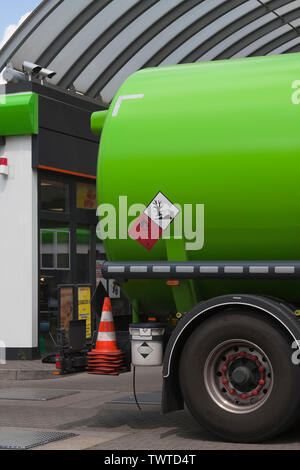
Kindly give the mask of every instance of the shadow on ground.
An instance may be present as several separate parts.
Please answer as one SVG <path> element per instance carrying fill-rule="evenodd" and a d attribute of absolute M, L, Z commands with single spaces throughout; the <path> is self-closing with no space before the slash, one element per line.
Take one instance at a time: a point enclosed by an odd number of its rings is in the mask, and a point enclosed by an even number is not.
<path fill-rule="evenodd" d="M 256 449 L 279 449 L 300 448 L 300 421 L 289 431 L 276 439 L 271 440 L 263 443 L 250 444 L 223 442 L 215 436 L 201 427 L 194 419 L 187 410 L 178 411 L 165 415 L 160 415 L 160 407 L 156 405 L 144 405 L 140 411 L 135 405 L 123 405 L 107 403 L 98 409 L 96 414 L 91 418 L 72 423 L 72 429 L 85 427 L 84 428 L 95 431 L 100 430 L 110 431 L 114 430 L 136 435 L 142 438 L 143 435 L 148 436 L 153 436 L 153 442 L 174 441 L 179 443 L 179 450 L 182 443 L 182 448 L 187 448 L 188 442 L 193 442 L 191 448 L 195 448 L 195 442 L 199 442 L 199 448 L 207 443 L 207 448 Z M 70 422 L 67 426 L 60 426 L 60 429 L 70 429 Z"/>

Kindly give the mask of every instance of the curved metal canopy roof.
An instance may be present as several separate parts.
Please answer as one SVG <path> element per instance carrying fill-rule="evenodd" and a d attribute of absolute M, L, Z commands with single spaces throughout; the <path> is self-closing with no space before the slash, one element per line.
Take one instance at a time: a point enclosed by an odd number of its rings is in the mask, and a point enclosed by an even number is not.
<path fill-rule="evenodd" d="M 50 83 L 66 89 L 75 87 L 77 91 L 93 98 L 100 98 L 102 102 L 108 104 L 124 80 L 135 71 L 144 67 L 262 55 L 300 51 L 300 0 L 44 0 L 25 21 L 0 51 L 0 71 L 10 61 L 17 70 L 22 70 L 22 63 L 26 60 L 58 72 Z"/>

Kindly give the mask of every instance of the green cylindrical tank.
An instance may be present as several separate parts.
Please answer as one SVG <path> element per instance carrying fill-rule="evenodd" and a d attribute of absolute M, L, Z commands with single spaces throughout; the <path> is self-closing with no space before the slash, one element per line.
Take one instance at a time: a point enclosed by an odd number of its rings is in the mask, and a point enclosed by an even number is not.
<path fill-rule="evenodd" d="M 300 111 L 297 90 L 300 84 L 300 54 L 279 55 L 146 69 L 139 71 L 128 78 L 117 93 L 106 116 L 101 139 L 97 180 L 99 204 L 109 203 L 118 208 L 120 196 L 128 196 L 128 206 L 135 203 L 148 204 L 159 191 L 176 204 L 204 204 L 204 246 L 199 250 L 186 251 L 187 260 L 300 260 Z M 300 298 L 299 281 L 200 280 L 196 284 L 198 300 L 225 293 L 252 292 L 280 297 L 292 301 Z M 128 281 L 125 287 L 131 297 L 138 300 L 142 310 L 149 312 L 169 312 L 175 309 L 171 289 L 164 281 Z M 117 238 L 104 241 L 109 261 L 152 260 L 167 260 L 166 241 L 161 239 L 150 252 L 130 238 L 120 240 L 117 222 Z M 129 216 L 128 223 L 135 218 Z"/>

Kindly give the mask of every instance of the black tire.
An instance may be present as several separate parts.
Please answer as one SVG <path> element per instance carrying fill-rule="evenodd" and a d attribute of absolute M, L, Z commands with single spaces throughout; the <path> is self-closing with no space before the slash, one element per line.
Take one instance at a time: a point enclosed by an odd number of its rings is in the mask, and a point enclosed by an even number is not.
<path fill-rule="evenodd" d="M 292 363 L 292 338 L 284 331 L 284 327 L 276 324 L 254 311 L 241 312 L 235 311 L 228 311 L 211 317 L 201 324 L 191 335 L 186 342 L 180 359 L 179 372 L 180 384 L 186 406 L 199 424 L 223 440 L 238 442 L 260 442 L 277 436 L 293 425 L 299 416 L 300 408 L 300 367 Z M 256 344 L 267 356 L 272 367 L 272 386 L 264 402 L 256 409 L 242 413 L 233 412 L 220 406 L 212 397 L 205 383 L 204 370 L 211 352 L 222 343 L 237 338 Z"/>

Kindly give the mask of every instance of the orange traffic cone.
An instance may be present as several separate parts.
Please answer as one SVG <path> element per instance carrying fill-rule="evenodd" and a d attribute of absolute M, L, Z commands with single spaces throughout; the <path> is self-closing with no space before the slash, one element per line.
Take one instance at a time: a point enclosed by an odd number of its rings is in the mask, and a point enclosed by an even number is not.
<path fill-rule="evenodd" d="M 106 297 L 104 301 L 97 340 L 95 349 L 88 353 L 88 365 L 87 369 L 89 373 L 107 375 L 116 375 L 121 371 L 125 369 L 124 364 L 124 353 L 117 348 L 115 328 L 112 314 L 111 303 L 109 297 Z"/>

